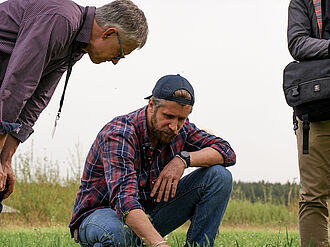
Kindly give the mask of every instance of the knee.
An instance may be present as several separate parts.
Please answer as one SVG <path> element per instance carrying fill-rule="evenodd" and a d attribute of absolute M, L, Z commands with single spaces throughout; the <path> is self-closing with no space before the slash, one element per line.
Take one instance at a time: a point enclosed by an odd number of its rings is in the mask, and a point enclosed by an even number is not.
<path fill-rule="evenodd" d="M 134 237 L 134 235 L 132 231 L 127 227 L 123 228 L 112 229 L 111 231 L 104 229 L 101 225 L 91 224 L 87 226 L 86 231 L 88 242 L 94 246 L 92 247 L 113 246 L 131 246 L 134 241 L 138 241 Z"/>
<path fill-rule="evenodd" d="M 208 168 L 207 167 L 207 172 L 212 182 L 212 184 L 223 191 L 225 190 L 226 191 L 230 194 L 232 190 L 232 176 L 231 172 L 221 165 L 214 165 Z"/>

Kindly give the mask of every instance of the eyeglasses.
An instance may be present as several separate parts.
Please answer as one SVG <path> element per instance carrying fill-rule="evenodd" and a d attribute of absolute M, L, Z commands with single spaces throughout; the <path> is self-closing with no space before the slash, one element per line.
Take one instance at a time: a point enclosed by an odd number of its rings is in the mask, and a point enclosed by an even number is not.
<path fill-rule="evenodd" d="M 120 56 L 116 56 L 112 58 L 114 59 L 121 59 L 125 58 L 125 56 L 121 41 L 119 33 L 117 31 L 116 35 L 117 33 L 118 41 L 120 46 L 121 54 Z"/>

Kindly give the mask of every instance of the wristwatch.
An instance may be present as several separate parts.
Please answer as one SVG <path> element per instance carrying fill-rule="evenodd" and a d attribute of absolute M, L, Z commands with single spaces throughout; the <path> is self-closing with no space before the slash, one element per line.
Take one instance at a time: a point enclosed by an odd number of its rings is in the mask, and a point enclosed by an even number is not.
<path fill-rule="evenodd" d="M 190 153 L 186 151 L 181 151 L 178 155 L 179 157 L 185 161 L 186 167 L 186 168 L 190 167 Z"/>

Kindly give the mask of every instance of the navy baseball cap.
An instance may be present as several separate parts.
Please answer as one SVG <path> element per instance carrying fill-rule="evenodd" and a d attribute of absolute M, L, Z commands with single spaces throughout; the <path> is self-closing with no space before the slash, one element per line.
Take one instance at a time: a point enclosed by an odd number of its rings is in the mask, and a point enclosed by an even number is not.
<path fill-rule="evenodd" d="M 186 79 L 178 74 L 176 75 L 167 75 L 160 78 L 157 82 L 152 92 L 152 95 L 145 98 L 145 99 L 149 99 L 153 96 L 157 98 L 162 99 L 178 102 L 179 103 L 193 106 L 195 100 L 194 97 L 194 92 L 193 88 L 187 79 Z M 174 96 L 174 92 L 181 89 L 182 89 L 186 90 L 191 96 L 191 100 Z"/>

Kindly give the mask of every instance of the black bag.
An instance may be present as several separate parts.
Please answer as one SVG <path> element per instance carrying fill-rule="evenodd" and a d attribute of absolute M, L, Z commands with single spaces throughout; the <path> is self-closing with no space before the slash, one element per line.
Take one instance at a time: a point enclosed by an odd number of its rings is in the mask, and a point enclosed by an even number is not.
<path fill-rule="evenodd" d="M 283 75 L 283 88 L 286 100 L 289 106 L 293 107 L 294 111 L 293 121 L 295 131 L 298 127 L 296 117 L 303 121 L 303 154 L 308 154 L 308 146 L 310 122 L 324 121 L 330 119 L 330 59 L 321 59 L 319 60 L 293 61 L 285 67 Z"/>

